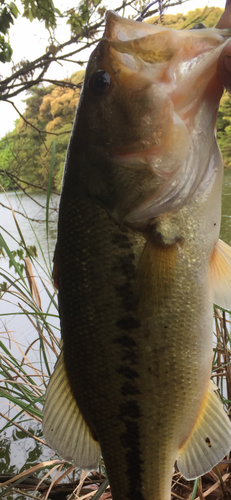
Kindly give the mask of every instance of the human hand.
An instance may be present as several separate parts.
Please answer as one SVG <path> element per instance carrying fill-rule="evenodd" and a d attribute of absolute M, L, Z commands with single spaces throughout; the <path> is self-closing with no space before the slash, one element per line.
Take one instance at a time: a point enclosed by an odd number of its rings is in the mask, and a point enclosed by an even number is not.
<path fill-rule="evenodd" d="M 218 62 L 217 71 L 217 75 L 219 79 L 227 90 L 231 93 L 231 41 L 225 47 L 222 52 L 219 58 Z M 221 29 L 226 28 L 231 28 L 231 0 L 226 0 L 226 5 L 225 10 L 220 19 L 216 27 Z"/>

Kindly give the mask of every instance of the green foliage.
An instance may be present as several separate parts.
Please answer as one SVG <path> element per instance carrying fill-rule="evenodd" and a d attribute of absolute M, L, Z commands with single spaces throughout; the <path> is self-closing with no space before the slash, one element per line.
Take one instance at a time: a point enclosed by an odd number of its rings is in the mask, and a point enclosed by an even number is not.
<path fill-rule="evenodd" d="M 0 61 L 4 63 L 7 62 L 9 62 L 11 60 L 12 52 L 13 52 L 11 47 L 7 41 L 6 43 L 4 36 L 0 35 Z"/>
<path fill-rule="evenodd" d="M 14 130 L 0 140 L 0 182 L 6 190 L 14 189 L 21 186 L 38 185 L 46 188 L 48 183 L 52 146 L 55 137 L 56 143 L 56 154 L 51 189 L 60 190 L 62 181 L 63 169 L 67 147 L 79 97 L 79 84 L 83 82 L 84 71 L 80 71 L 73 74 L 65 83 L 71 87 L 51 85 L 47 87 L 35 86 L 29 91 L 26 101 L 26 110 L 24 114 L 25 120 L 21 118 L 16 122 Z M 186 16 L 179 14 L 175 16 L 164 14 L 163 23 L 181 29 L 189 27 L 198 22 L 203 22 L 210 27 L 216 24 L 222 12 L 220 8 L 207 8 L 190 11 Z M 221 105 L 218 115 L 218 139 L 224 158 L 224 163 L 227 168 L 231 163 L 230 156 L 229 134 L 231 130 L 231 99 L 227 93 L 221 101 Z M 100 2 L 96 0 L 80 2 L 78 7 L 67 12 L 67 21 L 71 26 L 72 33 L 80 34 L 94 11 Z M 27 0 L 23 0 L 25 8 L 32 7 L 32 3 Z M 34 0 L 33 7 L 37 5 Z M 75 90 L 72 84 L 76 85 Z"/>
<path fill-rule="evenodd" d="M 217 135 L 218 143 L 222 152 L 224 164 L 225 167 L 231 167 L 231 144 L 230 140 L 231 128 L 231 96 L 226 91 L 221 99 L 220 106 L 218 113 L 217 122 Z"/>
<path fill-rule="evenodd" d="M 6 39 L 6 35 L 8 35 L 8 31 L 11 25 L 14 24 L 14 19 L 18 17 L 19 10 L 14 2 L 7 3 L 5 2 L 1 2 L 0 11 L 0 34 L 1 32 L 0 39 L 0 61 L 4 63 L 10 61 L 13 52 L 11 47 L 9 43 Z"/>
<path fill-rule="evenodd" d="M 90 0 L 87 2 L 83 0 L 78 4 L 78 8 L 74 9 L 70 9 L 69 13 L 70 15 L 68 21 L 67 19 L 67 24 L 69 24 L 71 28 L 71 32 L 73 36 L 78 36 L 82 35 L 82 31 L 84 26 L 86 26 L 89 22 L 92 15 L 95 11 L 96 7 L 100 4 L 101 0 Z"/>
<path fill-rule="evenodd" d="M 10 4 L 6 5 L 3 7 L 1 7 L 0 18 L 0 30 L 3 34 L 7 34 L 9 28 L 11 24 L 14 24 L 14 18 L 17 18 L 19 12 L 16 5 L 12 2 Z"/>
<path fill-rule="evenodd" d="M 26 18 L 31 22 L 35 19 L 45 22 L 45 26 L 49 33 L 50 47 L 55 47 L 55 51 L 57 51 L 57 47 L 53 43 L 55 39 L 55 30 L 58 18 L 63 17 L 67 19 L 66 23 L 70 26 L 71 36 L 82 37 L 84 28 L 88 30 L 91 17 L 98 9 L 98 16 L 103 17 L 98 7 L 101 1 L 102 0 L 83 0 L 78 3 L 77 7 L 73 8 L 68 11 L 61 12 L 55 5 L 53 0 L 20 0 L 22 7 L 22 12 L 20 12 L 15 2 L 14 1 L 8 2 L 5 0 L 1 0 L 0 5 L 0 62 L 9 62 L 11 59 L 13 51 L 11 45 L 9 36 L 10 34 L 9 29 L 14 24 L 14 20 L 20 15 Z M 85 37 L 87 32 L 85 31 Z"/>
<path fill-rule="evenodd" d="M 2 0 L 0 8 L 0 61 L 4 63 L 10 61 L 12 56 L 13 51 L 9 39 L 9 28 L 14 24 L 14 20 L 17 18 L 20 12 L 15 2 L 7 2 Z M 31 21 L 34 19 L 45 22 L 45 28 L 54 30 L 57 23 L 56 19 L 57 15 L 61 15 L 58 9 L 56 9 L 52 0 L 21 0 L 23 11 L 22 15 Z"/>
<path fill-rule="evenodd" d="M 33 246 L 26 246 L 24 249 L 22 246 L 18 248 L 15 250 L 11 250 L 11 254 L 12 258 L 9 258 L 9 268 L 14 267 L 15 270 L 15 267 L 14 262 L 17 262 L 17 265 L 22 273 L 25 269 L 25 259 L 28 255 L 29 256 L 33 258 L 37 258 L 38 257 L 37 253 L 37 249 L 35 245 L 31 245 Z M 3 288 L 2 289 L 0 284 L 0 288 L 4 291 L 6 291 L 5 284 Z M 0 292 L 0 296 L 1 298 L 1 294 Z M 16 270 L 17 272 L 17 267 Z"/>
<path fill-rule="evenodd" d="M 48 184 L 53 141 L 55 136 L 56 144 L 56 149 L 55 160 L 52 184 L 51 189 L 60 190 L 62 179 L 63 167 L 68 143 L 78 101 L 80 92 L 79 88 L 74 89 L 70 87 L 50 86 L 45 88 L 41 86 L 30 90 L 30 95 L 26 100 L 27 107 L 24 114 L 25 120 L 20 118 L 15 125 L 14 131 L 7 134 L 0 142 L 0 182 L 6 190 L 14 189 L 17 185 L 25 187 L 24 181 L 31 184 L 46 188 Z M 69 83 L 77 86 L 83 81 L 84 71 L 80 71 L 72 75 Z M 16 186 L 13 178 L 18 183 Z M 9 175 L 4 175 L 6 171 Z"/>
<path fill-rule="evenodd" d="M 206 7 L 204 8 L 198 8 L 192 11 L 188 11 L 186 15 L 180 13 L 175 15 L 164 14 L 162 18 L 162 25 L 167 26 L 177 29 L 187 29 L 199 23 L 203 23 L 207 28 L 215 27 L 217 23 L 221 16 L 223 9 L 216 7 Z M 148 21 L 153 23 L 159 21 L 159 17 L 155 16 Z"/>
<path fill-rule="evenodd" d="M 77 88 L 65 87 L 50 85 L 49 87 L 37 86 L 30 90 L 26 101 L 25 122 L 21 117 L 17 122 L 13 131 L 7 134 L 0 142 L 0 181 L 7 191 L 18 186 L 26 187 L 26 182 L 33 185 L 38 185 L 46 188 L 48 183 L 52 145 L 54 137 L 56 141 L 56 152 L 52 184 L 51 189 L 60 190 L 62 181 L 63 169 L 67 147 L 79 97 L 79 85 L 83 81 L 84 70 L 73 74 L 69 81 L 71 85 L 75 84 Z M 198 22 L 203 22 L 209 26 L 215 25 L 222 12 L 221 8 L 207 8 L 191 11 L 185 16 L 178 14 L 176 16 L 164 15 L 163 23 L 177 28 L 186 28 Z M 231 103 L 230 98 L 227 93 L 222 100 L 218 116 L 218 139 L 224 158 L 224 163 L 226 167 L 230 165 L 231 161 L 229 138 L 231 123 Z M 80 2 L 78 9 L 72 9 L 67 13 L 73 33 L 80 32 L 99 2 L 98 1 Z M 14 179 L 18 182 L 16 186 Z M 9 175 L 4 175 L 5 171 Z"/>
<path fill-rule="evenodd" d="M 30 20 L 32 23 L 33 19 L 44 20 L 45 22 L 45 26 L 47 29 L 52 28 L 53 30 L 56 26 L 56 14 L 60 15 L 59 9 L 55 8 L 54 4 L 52 0 L 21 0 L 23 7 L 24 7 L 23 16 Z"/>

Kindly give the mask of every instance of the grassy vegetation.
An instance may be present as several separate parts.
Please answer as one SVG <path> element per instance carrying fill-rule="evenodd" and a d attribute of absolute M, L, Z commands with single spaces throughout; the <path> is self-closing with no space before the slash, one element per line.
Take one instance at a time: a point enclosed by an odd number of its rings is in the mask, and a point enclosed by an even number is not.
<path fill-rule="evenodd" d="M 8 317 L 14 315 L 19 319 L 21 315 L 31 326 L 33 341 L 27 346 L 22 346 L 22 341 L 17 332 L 13 333 L 6 327 L 0 334 L 0 391 L 1 403 L 6 405 L 6 411 L 0 412 L 1 422 L 1 433 L 3 437 L 6 430 L 11 428 L 13 439 L 29 437 L 34 440 L 37 447 L 37 465 L 30 466 L 28 459 L 20 471 L 10 465 L 10 455 L 7 449 L 7 440 L 3 438 L 0 442 L 5 448 L 0 456 L 5 461 L 9 463 L 0 476 L 0 496 L 8 499 L 43 498 L 74 498 L 81 493 L 91 499 L 97 490 L 99 496 L 108 486 L 103 471 L 87 474 L 58 458 L 52 450 L 44 451 L 48 447 L 42 436 L 41 425 L 45 391 L 56 360 L 60 351 L 60 335 L 58 323 L 58 316 L 57 293 L 52 281 L 52 256 L 50 251 L 49 232 L 49 226 L 52 172 L 54 164 L 55 149 L 53 145 L 50 175 L 48 185 L 46 205 L 44 209 L 47 241 L 47 249 L 44 251 L 34 229 L 34 223 L 21 208 L 20 213 L 24 213 L 33 232 L 37 247 L 28 246 L 20 228 L 17 216 L 6 193 L 6 205 L 10 206 L 18 237 L 12 236 L 6 228 L 0 225 L 0 246 L 1 258 L 8 260 L 9 270 L 0 264 L 0 318 L 4 324 Z M 4 312 L 5 306 L 10 304 L 14 309 L 10 312 Z M 50 456 L 50 460 L 45 460 L 43 456 Z M 19 196 L 18 191 L 14 196 Z M 40 256 L 38 260 L 38 251 Z"/>

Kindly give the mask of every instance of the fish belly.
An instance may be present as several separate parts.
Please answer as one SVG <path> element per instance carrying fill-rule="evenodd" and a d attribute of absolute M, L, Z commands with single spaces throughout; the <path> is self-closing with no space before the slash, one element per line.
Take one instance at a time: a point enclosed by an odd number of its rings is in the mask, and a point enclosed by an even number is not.
<path fill-rule="evenodd" d="M 80 410 L 94 437 L 100 443 L 112 490 L 113 500 L 170 500 L 171 477 L 178 450 L 188 437 L 197 419 L 210 376 L 212 347 L 212 303 L 207 304 L 205 290 L 207 285 L 189 264 L 179 244 L 163 249 L 154 242 L 149 249 L 144 237 L 127 228 L 122 228 L 113 221 L 103 209 L 85 195 L 74 196 L 64 194 L 61 201 L 57 249 L 57 260 L 59 271 L 59 290 L 61 325 L 64 348 L 64 359 L 69 380 Z"/>

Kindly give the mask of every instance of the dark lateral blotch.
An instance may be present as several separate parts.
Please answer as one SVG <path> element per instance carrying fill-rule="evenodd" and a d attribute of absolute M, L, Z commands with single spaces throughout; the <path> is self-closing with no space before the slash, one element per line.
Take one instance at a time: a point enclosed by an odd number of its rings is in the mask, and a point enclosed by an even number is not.
<path fill-rule="evenodd" d="M 140 327 L 140 322 L 131 316 L 128 316 L 117 321 L 116 326 L 124 330 L 131 330 L 136 329 Z"/>
<path fill-rule="evenodd" d="M 122 395 L 125 396 L 132 395 L 136 395 L 140 394 L 140 392 L 138 388 L 134 385 L 129 382 L 125 382 L 122 386 L 121 391 Z"/>
<path fill-rule="evenodd" d="M 142 492 L 142 467 L 144 462 L 141 458 L 140 448 L 140 444 L 139 427 L 136 421 L 132 420 L 126 420 L 125 425 L 126 431 L 120 436 L 120 440 L 123 447 L 127 449 L 125 456 L 127 465 L 126 474 L 128 478 L 129 482 L 129 490 L 126 497 L 130 500 L 144 500 Z"/>
<path fill-rule="evenodd" d="M 113 341 L 114 343 L 119 344 L 124 347 L 131 348 L 136 347 L 136 342 L 130 337 L 126 335 L 121 335 L 123 336 L 116 337 Z"/>
<path fill-rule="evenodd" d="M 123 362 L 128 362 L 132 365 L 137 365 L 137 355 L 135 351 L 130 349 L 126 349 L 124 350 L 123 350 L 121 359 L 122 359 Z"/>
<path fill-rule="evenodd" d="M 125 366 L 121 366 L 117 371 L 121 374 L 123 375 L 130 380 L 133 380 L 134 378 L 138 378 L 138 373 L 134 370 L 130 368 Z"/>
<path fill-rule="evenodd" d="M 141 414 L 139 406 L 137 402 L 138 401 L 132 400 L 131 401 L 127 401 L 127 402 L 120 405 L 120 418 L 122 418 L 123 419 L 128 417 L 132 419 L 136 419 L 140 418 Z"/>

